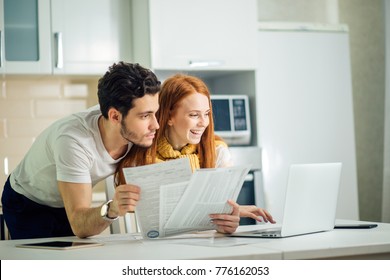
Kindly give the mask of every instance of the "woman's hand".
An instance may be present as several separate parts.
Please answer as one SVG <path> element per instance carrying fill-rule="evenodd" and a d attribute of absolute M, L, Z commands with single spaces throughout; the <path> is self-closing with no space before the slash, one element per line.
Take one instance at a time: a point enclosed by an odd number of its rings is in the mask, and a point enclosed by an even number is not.
<path fill-rule="evenodd" d="M 240 217 L 248 217 L 260 222 L 264 221 L 265 222 L 276 223 L 271 215 L 267 210 L 260 208 L 259 208 L 254 205 L 240 205 L 239 207 Z M 262 219 L 260 217 L 261 215 Z"/>
<path fill-rule="evenodd" d="M 212 220 L 213 224 L 217 225 L 217 231 L 221 233 L 234 233 L 239 225 L 240 218 L 239 205 L 236 203 L 228 199 L 228 203 L 233 207 L 233 210 L 231 214 L 210 214 L 209 216 Z"/>

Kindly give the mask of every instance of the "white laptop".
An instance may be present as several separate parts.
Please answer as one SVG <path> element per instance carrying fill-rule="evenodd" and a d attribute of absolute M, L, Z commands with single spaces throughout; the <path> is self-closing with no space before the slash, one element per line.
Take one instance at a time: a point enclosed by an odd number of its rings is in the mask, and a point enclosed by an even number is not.
<path fill-rule="evenodd" d="M 312 164 L 294 164 L 290 166 L 287 186 L 282 224 L 281 228 L 276 228 L 266 229 L 244 232 L 237 232 L 230 235 L 232 237 L 250 237 L 257 238 L 261 237 L 274 238 L 279 238 L 312 233 L 332 230 L 334 228 L 342 164 L 340 163 L 316 163 Z"/>

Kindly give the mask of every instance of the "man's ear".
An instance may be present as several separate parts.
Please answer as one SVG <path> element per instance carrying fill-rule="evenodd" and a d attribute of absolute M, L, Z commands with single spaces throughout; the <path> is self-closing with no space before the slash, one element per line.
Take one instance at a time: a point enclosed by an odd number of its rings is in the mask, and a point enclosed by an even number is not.
<path fill-rule="evenodd" d="M 111 107 L 108 112 L 108 118 L 111 122 L 116 123 L 120 123 L 122 119 L 122 115 L 119 111 L 112 107 Z"/>

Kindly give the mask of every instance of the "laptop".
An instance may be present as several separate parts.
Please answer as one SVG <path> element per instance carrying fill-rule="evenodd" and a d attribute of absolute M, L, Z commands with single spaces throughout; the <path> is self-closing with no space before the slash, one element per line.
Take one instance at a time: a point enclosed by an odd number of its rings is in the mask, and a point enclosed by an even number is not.
<path fill-rule="evenodd" d="M 243 232 L 238 232 L 228 235 L 232 237 L 250 237 L 257 238 L 261 237 L 270 238 L 279 238 L 306 234 L 332 230 L 334 228 L 342 165 L 341 163 L 314 163 L 312 164 L 295 164 L 291 165 L 289 171 L 282 225 L 280 228 L 274 228 Z"/>

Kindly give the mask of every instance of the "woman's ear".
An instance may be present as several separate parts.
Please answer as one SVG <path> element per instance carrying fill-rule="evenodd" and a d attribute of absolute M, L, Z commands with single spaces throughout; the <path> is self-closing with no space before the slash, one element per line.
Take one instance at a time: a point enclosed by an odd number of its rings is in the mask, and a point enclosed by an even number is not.
<path fill-rule="evenodd" d="M 172 113 L 173 112 L 169 111 L 169 115 L 167 123 L 168 126 L 172 126 L 173 124 L 172 117 Z"/>

